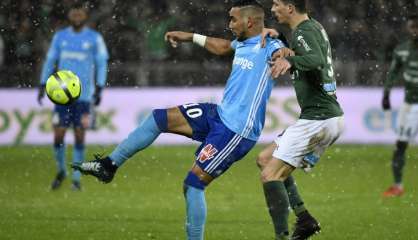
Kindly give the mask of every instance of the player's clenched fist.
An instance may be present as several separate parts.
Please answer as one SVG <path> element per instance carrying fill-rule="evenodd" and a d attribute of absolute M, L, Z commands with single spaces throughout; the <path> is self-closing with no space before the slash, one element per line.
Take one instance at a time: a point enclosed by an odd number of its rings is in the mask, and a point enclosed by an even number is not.
<path fill-rule="evenodd" d="M 178 31 L 170 31 L 172 32 L 167 32 L 165 35 L 165 41 L 166 41 L 170 42 L 171 46 L 175 48 L 178 46 L 178 42 L 187 41 L 192 41 L 193 37 L 193 33 Z"/>

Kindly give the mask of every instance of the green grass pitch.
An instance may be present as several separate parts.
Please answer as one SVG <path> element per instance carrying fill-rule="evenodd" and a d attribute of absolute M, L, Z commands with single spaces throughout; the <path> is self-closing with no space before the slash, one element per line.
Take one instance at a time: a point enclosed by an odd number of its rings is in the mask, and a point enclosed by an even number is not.
<path fill-rule="evenodd" d="M 106 185 L 99 183 L 91 177 L 82 177 L 83 192 L 71 192 L 69 177 L 59 191 L 51 192 L 49 186 L 55 174 L 55 166 L 50 147 L 0 147 L 0 239 L 72 239 L 95 239 L 99 240 L 114 239 L 159 239 L 164 240 L 185 239 L 184 228 L 185 205 L 182 192 L 182 181 L 192 162 L 195 146 L 161 147 L 152 147 L 134 157 L 121 168 L 112 183 Z M 329 149 L 311 174 L 306 174 L 298 170 L 294 175 L 307 207 L 320 221 L 324 231 L 312 239 L 368 239 L 418 239 L 418 147 L 409 148 L 404 180 L 407 193 L 402 198 L 382 199 L 380 194 L 392 181 L 390 162 L 393 146 L 338 145 Z M 247 157 L 236 164 L 225 174 L 214 182 L 207 190 L 208 216 L 206 228 L 206 239 L 220 240 L 227 239 L 272 240 L 274 235 L 264 200 L 257 167 L 254 158 L 261 148 L 257 146 Z M 112 148 L 92 146 L 86 151 L 89 157 L 96 151 L 108 153 Z M 290 229 L 295 219 L 292 214 L 289 223 Z"/>

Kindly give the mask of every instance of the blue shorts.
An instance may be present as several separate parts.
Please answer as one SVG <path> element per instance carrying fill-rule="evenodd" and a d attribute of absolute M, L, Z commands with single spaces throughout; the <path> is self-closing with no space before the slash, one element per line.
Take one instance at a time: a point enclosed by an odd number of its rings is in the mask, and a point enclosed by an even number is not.
<path fill-rule="evenodd" d="M 90 112 L 90 103 L 88 102 L 81 101 L 77 101 L 73 103 L 67 106 L 68 105 L 55 105 L 53 120 L 54 125 L 56 126 L 68 128 L 72 125 L 74 128 L 79 127 L 83 127 L 81 121 L 83 115 L 91 113 Z"/>
<path fill-rule="evenodd" d="M 195 103 L 178 106 L 183 115 L 187 120 L 193 131 L 192 139 L 202 142 L 195 154 L 196 156 L 196 164 L 208 174 L 215 178 L 219 176 L 224 172 L 235 162 L 243 158 L 252 148 L 255 145 L 256 141 L 251 140 L 244 138 L 228 129 L 223 123 L 220 118 L 217 111 L 217 105 L 208 103 Z"/>

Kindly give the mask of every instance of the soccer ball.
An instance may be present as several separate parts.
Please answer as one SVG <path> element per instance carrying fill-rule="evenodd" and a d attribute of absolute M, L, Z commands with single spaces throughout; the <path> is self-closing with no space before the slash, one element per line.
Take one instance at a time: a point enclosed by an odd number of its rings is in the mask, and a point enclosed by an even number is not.
<path fill-rule="evenodd" d="M 56 104 L 63 105 L 67 105 L 72 103 L 80 97 L 81 91 L 81 84 L 79 78 L 72 72 L 68 70 L 62 70 L 53 74 L 47 79 L 46 86 L 46 91 L 47 95 L 52 102 Z"/>

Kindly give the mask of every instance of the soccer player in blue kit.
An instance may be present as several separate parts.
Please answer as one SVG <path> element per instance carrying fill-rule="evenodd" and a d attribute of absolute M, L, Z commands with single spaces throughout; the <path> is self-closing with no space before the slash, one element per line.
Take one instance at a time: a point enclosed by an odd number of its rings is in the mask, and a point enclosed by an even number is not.
<path fill-rule="evenodd" d="M 61 70 L 70 70 L 78 76 L 81 82 L 81 97 L 75 102 L 66 106 L 56 105 L 53 113 L 54 135 L 54 153 L 58 168 L 58 172 L 51 186 L 52 191 L 59 188 L 66 176 L 65 153 L 65 148 L 64 139 L 67 128 L 73 126 L 74 129 L 75 141 L 73 153 L 73 164 L 81 164 L 84 160 L 85 145 L 84 147 L 85 130 L 89 125 L 90 104 L 99 105 L 101 98 L 101 92 L 106 83 L 108 52 L 103 39 L 99 33 L 85 26 L 87 19 L 87 8 L 81 4 L 74 4 L 68 12 L 68 18 L 71 26 L 58 31 L 54 34 L 41 74 L 41 84 L 38 98 L 38 102 L 42 105 L 42 100 L 45 94 L 45 85 L 48 78 L 56 69 Z M 73 190 L 80 190 L 80 171 L 74 170 L 72 178 L 72 186 Z"/>
<path fill-rule="evenodd" d="M 173 133 L 185 136 L 202 143 L 197 150 L 195 162 L 184 180 L 184 195 L 186 200 L 187 210 L 186 226 L 187 238 L 192 240 L 203 239 L 206 214 L 205 188 L 216 178 L 223 174 L 233 163 L 243 158 L 253 148 L 261 133 L 265 119 L 266 107 L 273 85 L 269 64 L 285 45 L 279 40 L 267 38 L 266 48 L 261 48 L 261 34 L 264 27 L 264 12 L 262 6 L 255 0 L 232 1 L 233 5 L 229 12 L 230 18 L 229 27 L 236 37 L 233 41 L 205 36 L 193 33 L 175 31 L 166 33 L 165 38 L 175 48 L 179 42 L 192 42 L 207 49 L 211 53 L 218 55 L 234 55 L 231 73 L 226 84 L 222 101 L 220 105 L 205 103 L 191 103 L 167 109 L 155 109 L 109 156 L 72 166 L 86 174 L 92 175 L 106 184 L 112 180 L 116 171 L 127 159 L 148 146 L 162 133 Z"/>

